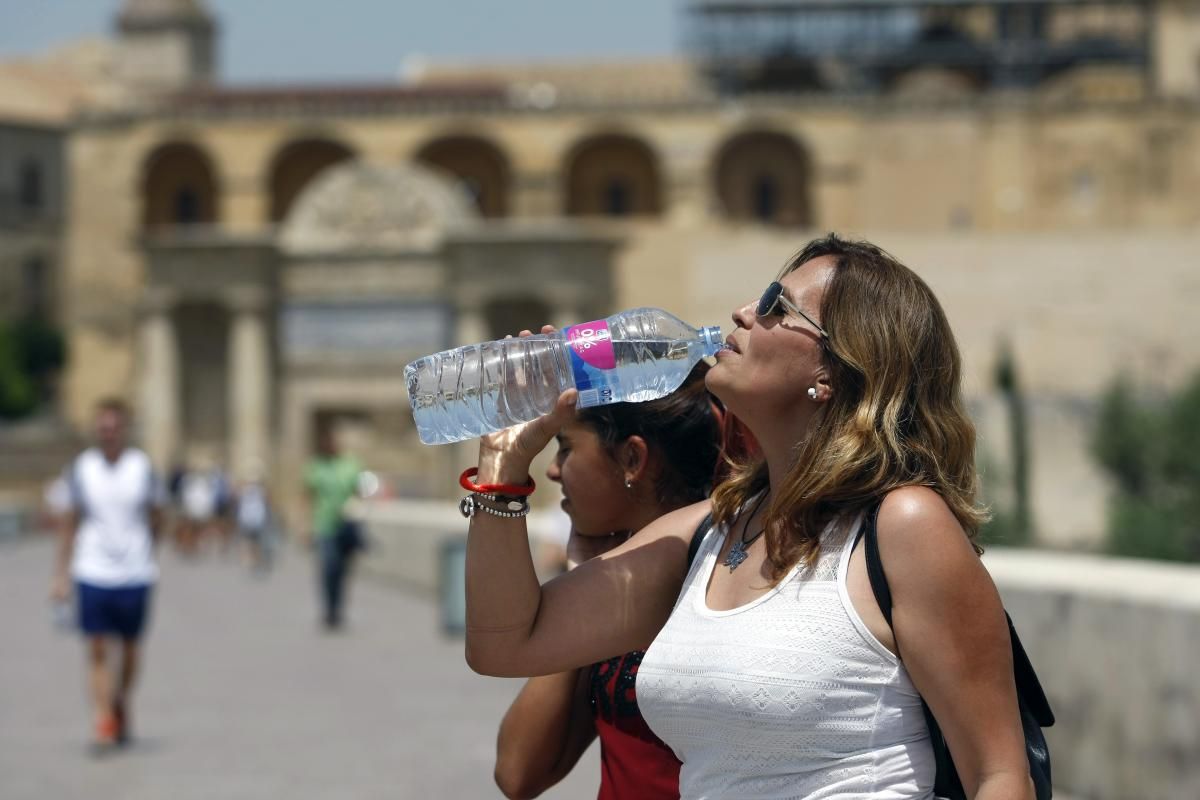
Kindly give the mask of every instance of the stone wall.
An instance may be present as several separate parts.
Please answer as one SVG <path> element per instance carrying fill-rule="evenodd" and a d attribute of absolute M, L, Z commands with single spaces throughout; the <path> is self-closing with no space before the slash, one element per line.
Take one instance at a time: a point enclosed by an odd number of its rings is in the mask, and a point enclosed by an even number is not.
<path fill-rule="evenodd" d="M 1200 592 L 1200 567 L 1090 556 L 996 549 L 985 556 L 985 563 L 998 584 L 1007 607 L 1056 713 L 1058 723 L 1047 731 L 1055 784 L 1078 798 L 1090 800 L 1177 800 L 1200 797 Z"/>
<path fill-rule="evenodd" d="M 433 501 L 406 500 L 386 502 L 376 501 L 368 502 L 367 523 L 371 545 L 362 563 L 368 573 L 421 594 L 432 595 L 439 591 L 441 549 L 451 544 L 465 540 L 467 523 L 458 510 L 456 501 L 447 500 Z M 555 527 L 563 524 L 561 515 L 544 507 L 533 511 L 526 519 L 532 545 L 535 549 L 539 542 L 555 540 Z"/>
<path fill-rule="evenodd" d="M 56 320 L 59 315 L 57 296 L 59 279 L 60 239 L 63 220 L 63 193 L 64 181 L 63 134 L 57 129 L 0 122 L 0 319 L 13 319 L 35 312 Z"/>

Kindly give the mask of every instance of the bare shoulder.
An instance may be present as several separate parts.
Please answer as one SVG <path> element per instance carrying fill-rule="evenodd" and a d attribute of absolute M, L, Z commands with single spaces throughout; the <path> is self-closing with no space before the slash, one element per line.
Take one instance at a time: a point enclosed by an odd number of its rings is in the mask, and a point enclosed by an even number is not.
<path fill-rule="evenodd" d="M 909 577 L 941 571 L 978 567 L 979 561 L 968 536 L 944 499 L 933 489 L 922 486 L 906 486 L 892 491 L 885 497 L 879 513 L 878 526 L 880 552 L 889 576 L 902 581 Z"/>
<path fill-rule="evenodd" d="M 660 517 L 636 533 L 620 549 L 639 546 L 665 539 L 678 539 L 688 544 L 699 525 L 712 510 L 711 500 L 704 500 L 675 510 Z"/>

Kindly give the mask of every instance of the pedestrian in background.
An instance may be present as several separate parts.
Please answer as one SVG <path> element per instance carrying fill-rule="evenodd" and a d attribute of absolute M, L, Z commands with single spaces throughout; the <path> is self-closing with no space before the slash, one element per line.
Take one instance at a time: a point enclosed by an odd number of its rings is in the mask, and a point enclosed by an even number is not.
<path fill-rule="evenodd" d="M 194 555 L 205 547 L 205 542 L 215 538 L 219 540 L 223 538 L 220 531 L 220 516 L 223 491 L 223 477 L 214 460 L 206 455 L 194 460 L 192 466 L 185 471 L 181 477 L 179 486 L 182 517 L 180 521 L 182 549 L 185 554 Z"/>
<path fill-rule="evenodd" d="M 239 537 L 245 544 L 249 563 L 253 572 L 263 575 L 270 570 L 274 552 L 273 517 L 270 498 L 266 483 L 265 472 L 261 464 L 256 463 L 247 471 L 246 478 L 236 488 L 234 499 L 236 524 Z"/>
<path fill-rule="evenodd" d="M 130 699 L 139 668 L 140 642 L 148 616 L 152 589 L 159 575 L 154 553 L 164 499 L 162 489 L 145 452 L 127 445 L 130 414 L 124 402 L 112 398 L 99 403 L 95 417 L 95 444 L 76 457 L 63 473 L 67 489 L 51 595 L 54 602 L 64 603 L 70 596 L 74 582 L 78 621 L 87 645 L 89 687 L 94 715 L 93 745 L 98 752 L 130 740 Z M 109 662 L 115 648 L 118 658 L 115 667 Z"/>
<path fill-rule="evenodd" d="M 312 532 L 310 542 L 316 552 L 322 610 L 322 622 L 327 630 L 338 630 L 344 622 L 345 599 L 354 556 L 364 543 L 359 521 L 348 518 L 346 505 L 357 495 L 362 467 L 356 458 L 341 453 L 335 432 L 330 424 L 323 424 L 318 429 L 316 455 L 305 470 L 305 490 L 310 503 Z"/>

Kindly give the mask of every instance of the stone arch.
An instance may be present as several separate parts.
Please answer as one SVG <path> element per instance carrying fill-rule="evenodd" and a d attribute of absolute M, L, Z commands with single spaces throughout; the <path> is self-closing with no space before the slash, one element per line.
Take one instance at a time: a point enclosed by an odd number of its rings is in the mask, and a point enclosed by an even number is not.
<path fill-rule="evenodd" d="M 411 252 L 415 250 L 437 250 L 448 230 L 469 223 L 477 218 L 476 210 L 465 192 L 442 174 L 419 164 L 379 164 L 355 160 L 332 167 L 315 180 L 296 202 L 280 228 L 279 241 L 285 252 L 293 254 Z"/>
<path fill-rule="evenodd" d="M 278 151 L 272 161 L 269 175 L 270 221 L 279 223 L 286 217 L 296 199 L 315 177 L 329 167 L 356 157 L 354 151 L 339 142 L 321 138 L 307 138 L 289 142 Z"/>
<path fill-rule="evenodd" d="M 148 229 L 167 227 L 216 223 L 219 215 L 219 192 L 212 160 L 204 150 L 192 143 L 178 141 L 161 144 L 145 159 L 143 170 L 143 226 Z"/>
<path fill-rule="evenodd" d="M 415 160 L 454 176 L 472 198 L 481 215 L 489 219 L 508 216 L 511 190 L 511 169 L 509 159 L 500 147 L 485 138 L 471 135 L 449 135 L 430 140 L 417 151 Z"/>
<path fill-rule="evenodd" d="M 639 138 L 621 134 L 602 134 L 585 139 L 574 146 L 564 161 L 565 190 L 564 213 L 573 216 L 659 216 L 662 212 L 662 189 L 658 159 L 651 147 Z"/>
<path fill-rule="evenodd" d="M 815 224 L 811 196 L 811 159 L 805 147 L 787 134 L 761 130 L 742 133 L 731 138 L 722 145 L 716 157 L 713 170 L 716 195 L 726 216 L 731 219 L 794 227 L 807 227 Z"/>

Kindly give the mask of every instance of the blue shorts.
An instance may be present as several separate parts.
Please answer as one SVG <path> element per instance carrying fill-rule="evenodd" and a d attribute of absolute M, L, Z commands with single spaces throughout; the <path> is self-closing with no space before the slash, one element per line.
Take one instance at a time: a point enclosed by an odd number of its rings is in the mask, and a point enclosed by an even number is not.
<path fill-rule="evenodd" d="M 104 588 L 76 582 L 78 603 L 79 625 L 84 634 L 90 636 L 114 635 L 124 639 L 138 639 L 143 631 L 148 610 L 151 586 L 144 585 Z"/>

